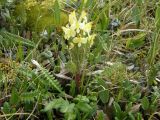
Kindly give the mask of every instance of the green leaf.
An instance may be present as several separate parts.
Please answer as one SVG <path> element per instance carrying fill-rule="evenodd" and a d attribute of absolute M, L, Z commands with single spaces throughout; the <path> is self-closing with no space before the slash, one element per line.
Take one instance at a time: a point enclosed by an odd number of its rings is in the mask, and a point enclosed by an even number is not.
<path fill-rule="evenodd" d="M 101 24 L 101 28 L 102 30 L 106 30 L 108 27 L 109 23 L 109 19 L 105 12 L 105 10 L 102 15 L 100 20 Z"/>
<path fill-rule="evenodd" d="M 137 113 L 137 120 L 142 120 L 142 114 L 141 113 Z"/>
<path fill-rule="evenodd" d="M 160 30 L 158 27 L 157 29 L 159 30 L 155 30 L 155 32 L 153 34 L 153 40 L 151 42 L 150 51 L 149 49 L 148 58 L 148 63 L 150 66 L 154 66 L 153 65 L 155 61 L 155 58 L 159 51 L 160 36 Z"/>
<path fill-rule="evenodd" d="M 16 59 L 21 61 L 24 60 L 24 51 L 23 47 L 21 43 L 19 43 L 17 52 L 17 56 L 16 54 L 17 58 Z"/>
<path fill-rule="evenodd" d="M 48 111 L 46 112 L 48 120 L 53 120 L 53 116 L 54 116 L 52 112 L 53 111 Z"/>
<path fill-rule="evenodd" d="M 55 89 L 64 95 L 65 94 L 62 89 L 61 85 L 58 80 L 56 80 L 50 71 L 44 68 L 42 68 L 41 71 L 41 77 L 43 77 L 43 79 L 47 80 L 52 87 L 53 88 Z"/>
<path fill-rule="evenodd" d="M 160 28 L 160 6 L 157 6 L 155 18 L 155 23 L 157 28 Z"/>
<path fill-rule="evenodd" d="M 76 106 L 79 110 L 83 112 L 88 113 L 92 111 L 92 107 L 88 104 L 84 102 L 78 102 L 80 103 L 76 104 Z"/>
<path fill-rule="evenodd" d="M 100 79 L 97 78 L 97 81 L 99 85 L 105 87 L 103 88 L 107 88 L 108 87 L 105 81 L 106 80 Z"/>
<path fill-rule="evenodd" d="M 130 120 L 135 120 L 135 119 L 134 115 L 130 112 L 128 113 Z"/>
<path fill-rule="evenodd" d="M 51 51 L 49 50 L 45 50 L 45 51 L 41 53 L 42 57 L 45 57 L 43 58 L 48 59 L 52 57 L 53 55 Z"/>
<path fill-rule="evenodd" d="M 73 112 L 69 113 L 71 112 L 67 112 L 65 115 L 65 120 L 75 120 L 77 116 L 75 115 L 77 114 Z"/>
<path fill-rule="evenodd" d="M 79 95 L 75 98 L 73 99 L 78 102 L 82 102 L 89 103 L 89 99 L 85 96 Z"/>
<path fill-rule="evenodd" d="M 77 68 L 75 63 L 71 61 L 69 61 L 66 66 L 67 70 L 72 73 L 75 74 L 77 72 Z"/>
<path fill-rule="evenodd" d="M 121 109 L 121 108 L 117 102 L 114 102 L 113 104 L 115 112 L 117 117 L 120 118 L 122 110 Z"/>
<path fill-rule="evenodd" d="M 60 23 L 60 8 L 58 0 L 56 0 L 54 4 L 54 16 L 56 24 L 59 25 Z"/>
<path fill-rule="evenodd" d="M 3 112 L 6 113 L 10 113 L 11 109 L 11 107 L 9 103 L 7 102 L 6 101 L 3 105 Z"/>
<path fill-rule="evenodd" d="M 14 87 L 11 94 L 10 102 L 8 102 L 12 105 L 17 104 L 19 101 L 19 96 L 17 91 Z"/>
<path fill-rule="evenodd" d="M 61 107 L 60 112 L 64 113 L 71 112 L 69 113 L 73 112 L 73 111 L 75 104 L 74 103 L 70 104 L 69 103 L 67 100 L 66 103 L 65 101 Z"/>
<path fill-rule="evenodd" d="M 22 93 L 20 97 L 21 101 L 28 102 L 33 102 L 35 100 L 35 96 L 36 98 L 39 94 L 39 91 L 35 90 L 35 91 L 26 92 Z"/>
<path fill-rule="evenodd" d="M 126 48 L 129 49 L 134 49 L 139 48 L 144 45 L 145 41 L 144 42 L 146 35 L 147 34 L 142 33 L 140 34 L 139 34 L 131 38 L 128 38 L 126 42 Z"/>
<path fill-rule="evenodd" d="M 8 47 L 9 45 L 9 47 L 21 44 L 21 45 L 25 45 L 29 47 L 35 47 L 36 46 L 35 43 L 27 39 L 23 38 L 19 36 L 8 32 L 3 30 L 1 30 L 0 33 L 0 44 L 6 46 L 4 47 Z"/>
<path fill-rule="evenodd" d="M 135 6 L 132 10 L 132 17 L 135 23 L 138 24 L 140 21 L 140 19 L 141 15 L 140 17 L 141 12 L 139 7 L 137 6 Z"/>
<path fill-rule="evenodd" d="M 109 91 L 105 89 L 105 90 L 99 92 L 99 96 L 101 100 L 103 103 L 107 103 L 109 99 Z"/>
<path fill-rule="evenodd" d="M 142 107 L 145 111 L 146 110 L 149 108 L 149 99 L 148 101 L 147 97 L 144 97 L 141 102 L 142 103 Z"/>
<path fill-rule="evenodd" d="M 70 87 L 70 91 L 69 92 L 71 96 L 74 96 L 76 91 L 76 85 L 75 81 L 71 81 Z"/>
<path fill-rule="evenodd" d="M 58 109 L 59 108 L 64 104 L 65 100 L 61 98 L 57 99 L 55 99 L 47 104 L 44 109 L 44 111 L 48 111 L 54 109 Z"/>

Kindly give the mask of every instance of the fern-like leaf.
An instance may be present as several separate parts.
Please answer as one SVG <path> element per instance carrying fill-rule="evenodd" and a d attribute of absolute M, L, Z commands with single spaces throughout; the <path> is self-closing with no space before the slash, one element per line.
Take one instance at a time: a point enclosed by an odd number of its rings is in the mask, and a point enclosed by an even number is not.
<path fill-rule="evenodd" d="M 20 97 L 21 99 L 21 101 L 29 102 L 33 102 L 34 101 L 37 96 L 38 98 L 39 93 L 36 89 L 35 91 L 27 92 L 22 93 Z"/>
<path fill-rule="evenodd" d="M 60 84 L 59 81 L 56 80 L 54 76 L 53 76 L 51 72 L 50 72 L 46 69 L 41 67 L 41 68 L 38 74 L 35 73 L 34 70 L 28 70 L 24 68 L 19 68 L 18 72 L 27 78 L 31 79 L 34 80 L 32 79 L 42 78 L 43 80 L 43 82 L 41 81 L 43 83 L 50 86 L 56 90 L 61 93 L 64 93 Z"/>
<path fill-rule="evenodd" d="M 24 45 L 30 47 L 35 47 L 35 43 L 27 39 L 23 38 L 19 36 L 8 32 L 3 30 L 1 30 L 0 33 L 0 46 L 2 46 L 6 48 L 10 47 L 10 48 L 15 46 L 16 45 L 20 45 L 18 44 Z"/>
<path fill-rule="evenodd" d="M 59 82 L 59 81 L 56 80 L 53 76 L 51 72 L 50 72 L 46 69 L 42 68 L 41 71 L 42 77 L 43 77 L 50 83 L 52 87 L 56 89 L 58 92 L 63 93 L 62 87 L 61 86 Z"/>

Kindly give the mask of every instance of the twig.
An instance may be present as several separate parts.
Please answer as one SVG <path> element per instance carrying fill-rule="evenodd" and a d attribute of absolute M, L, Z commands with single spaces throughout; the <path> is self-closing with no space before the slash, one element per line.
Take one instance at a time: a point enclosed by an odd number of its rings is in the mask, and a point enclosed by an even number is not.
<path fill-rule="evenodd" d="M 11 116 L 18 115 L 30 115 L 38 119 L 38 117 L 30 113 L 14 113 L 10 114 L 0 115 L 0 118 Z"/>
<path fill-rule="evenodd" d="M 124 29 L 126 30 L 121 30 L 116 33 L 113 34 L 113 36 L 116 36 L 121 34 L 125 32 L 141 32 L 152 33 L 154 32 L 146 30 L 140 29 Z"/>

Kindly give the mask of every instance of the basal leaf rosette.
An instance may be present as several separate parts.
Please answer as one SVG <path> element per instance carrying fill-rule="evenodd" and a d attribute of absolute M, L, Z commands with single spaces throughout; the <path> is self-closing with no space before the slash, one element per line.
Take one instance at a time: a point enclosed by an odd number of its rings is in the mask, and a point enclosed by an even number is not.
<path fill-rule="evenodd" d="M 69 47 L 70 49 L 74 48 L 74 46 L 82 47 L 85 44 L 89 44 L 90 48 L 93 45 L 96 34 L 91 34 L 92 22 L 88 22 L 87 17 L 87 13 L 84 11 L 83 10 L 81 14 L 78 18 L 75 11 L 74 11 L 69 14 L 69 23 L 65 26 L 67 27 L 62 27 L 62 28 L 64 32 L 64 38 L 69 41 L 70 47 Z"/>

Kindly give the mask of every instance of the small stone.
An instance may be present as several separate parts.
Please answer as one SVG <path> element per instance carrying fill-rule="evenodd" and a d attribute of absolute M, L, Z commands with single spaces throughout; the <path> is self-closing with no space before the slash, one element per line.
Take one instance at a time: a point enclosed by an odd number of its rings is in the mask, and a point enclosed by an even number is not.
<path fill-rule="evenodd" d="M 129 70 L 130 71 L 134 69 L 135 65 L 134 64 L 129 66 L 128 65 L 127 70 Z"/>

